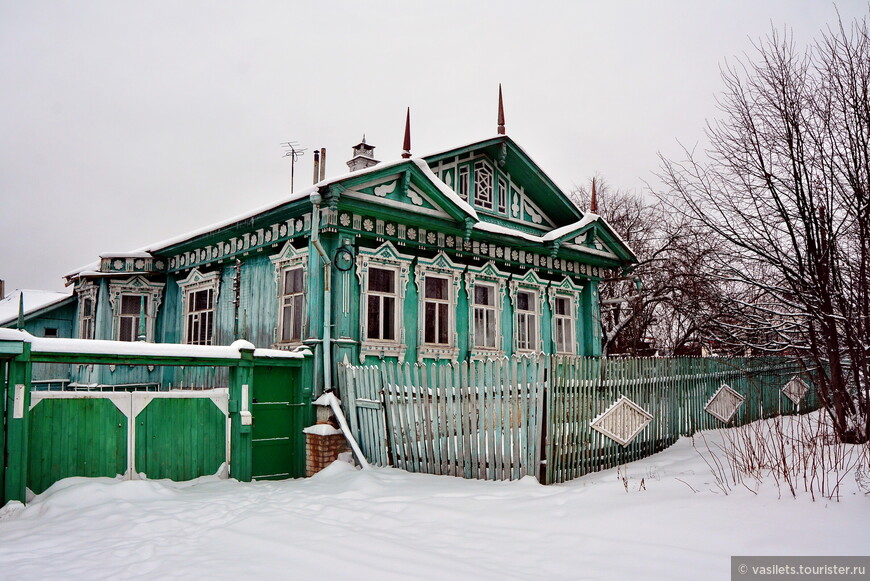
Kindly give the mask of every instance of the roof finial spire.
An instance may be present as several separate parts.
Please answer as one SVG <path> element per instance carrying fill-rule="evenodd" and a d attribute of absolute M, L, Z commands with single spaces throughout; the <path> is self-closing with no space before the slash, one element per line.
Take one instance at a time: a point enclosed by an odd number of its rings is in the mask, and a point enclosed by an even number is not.
<path fill-rule="evenodd" d="M 406 114 L 406 118 L 404 134 L 403 149 L 401 156 L 403 159 L 407 159 L 411 157 L 411 153 L 410 120 L 410 109 L 408 106 Z"/>
<path fill-rule="evenodd" d="M 597 199 L 596 182 L 593 176 L 592 183 L 591 191 L 590 208 L 590 213 L 597 213 Z"/>
<path fill-rule="evenodd" d="M 497 131 L 499 135 L 505 135 L 505 123 L 503 102 L 502 93 L 502 87 L 500 82 L 499 85 L 498 113 L 497 121 L 498 125 Z"/>

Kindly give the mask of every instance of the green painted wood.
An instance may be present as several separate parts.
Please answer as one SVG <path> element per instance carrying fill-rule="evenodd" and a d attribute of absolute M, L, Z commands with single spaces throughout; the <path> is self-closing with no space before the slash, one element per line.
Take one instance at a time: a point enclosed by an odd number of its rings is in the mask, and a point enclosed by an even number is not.
<path fill-rule="evenodd" d="M 305 439 L 302 431 L 305 407 L 302 397 L 299 370 L 264 367 L 255 367 L 253 375 L 251 410 L 254 420 L 252 432 L 252 478 L 257 479 L 279 479 L 301 477 L 305 472 Z"/>
<path fill-rule="evenodd" d="M 7 379 L 8 387 L 6 401 L 6 454 L 5 501 L 14 500 L 24 502 L 26 498 L 28 459 L 28 433 L 30 393 L 31 371 L 32 367 L 29 360 L 30 350 L 30 343 L 24 343 L 22 355 L 8 362 L 8 374 Z M 16 418 L 16 410 L 15 401 L 16 385 L 24 385 L 23 398 L 21 408 L 24 412 L 21 417 Z"/>
<path fill-rule="evenodd" d="M 6 424 L 6 419 L 0 414 L 0 443 L 0 506 L 4 505 L 6 501 L 6 490 L 5 486 L 6 468 Z M 5 403 L 7 400 L 7 374 L 8 362 L 4 359 L 0 359 L 0 403 L 5 409 Z M 0 342 L 1 348 L 4 342 Z"/>
<path fill-rule="evenodd" d="M 126 416 L 108 399 L 96 397 L 65 399 L 46 399 L 38 402 L 30 412 L 28 457 L 27 464 L 27 486 L 38 495 L 59 479 L 73 476 L 94 477 L 114 477 L 127 471 L 127 443 L 128 425 Z"/>
<path fill-rule="evenodd" d="M 227 433 L 226 418 L 223 413 L 211 399 L 200 397 L 180 398 L 154 397 L 135 419 L 135 470 L 152 479 L 167 478 L 178 482 L 216 473 L 227 457 Z"/>

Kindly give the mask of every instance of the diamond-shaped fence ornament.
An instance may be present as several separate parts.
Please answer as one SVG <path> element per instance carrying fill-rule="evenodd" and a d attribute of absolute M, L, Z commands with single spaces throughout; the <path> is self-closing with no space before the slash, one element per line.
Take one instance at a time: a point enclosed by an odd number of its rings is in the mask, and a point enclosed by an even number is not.
<path fill-rule="evenodd" d="M 799 376 L 794 376 L 782 389 L 783 394 L 791 400 L 795 405 L 799 405 L 809 389 L 809 387 Z"/>
<path fill-rule="evenodd" d="M 705 411 L 725 423 L 728 423 L 746 398 L 731 388 L 725 382 L 710 399 L 705 406 Z"/>
<path fill-rule="evenodd" d="M 601 433 L 617 442 L 623 446 L 627 446 L 653 419 L 652 415 L 625 396 L 623 396 L 590 423 L 591 427 Z"/>

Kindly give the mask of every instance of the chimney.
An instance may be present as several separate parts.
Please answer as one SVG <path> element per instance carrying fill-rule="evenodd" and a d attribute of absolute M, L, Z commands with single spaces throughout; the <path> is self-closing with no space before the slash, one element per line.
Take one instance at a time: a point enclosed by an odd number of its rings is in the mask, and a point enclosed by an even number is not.
<path fill-rule="evenodd" d="M 0 280 L 0 300 L 1 300 L 6 297 L 5 296 L 5 281 L 1 279 Z"/>
<path fill-rule="evenodd" d="M 319 181 L 323 181 L 326 176 L 326 148 L 321 148 L 320 153 L 320 176 Z"/>
<path fill-rule="evenodd" d="M 353 154 L 352 159 L 346 162 L 350 172 L 352 172 L 370 167 L 380 162 L 374 158 L 373 153 L 375 147 L 367 144 L 364 133 L 361 142 L 352 148 Z"/>
<path fill-rule="evenodd" d="M 315 150 L 313 154 L 313 183 L 315 184 L 319 181 L 320 173 L 320 155 L 319 151 Z"/>

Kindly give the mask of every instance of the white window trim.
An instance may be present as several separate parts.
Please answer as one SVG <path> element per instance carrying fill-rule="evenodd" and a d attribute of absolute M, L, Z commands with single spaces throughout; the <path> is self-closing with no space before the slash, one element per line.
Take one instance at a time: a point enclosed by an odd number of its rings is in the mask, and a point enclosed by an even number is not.
<path fill-rule="evenodd" d="M 546 282 L 540 279 L 533 270 L 529 270 L 524 276 L 512 278 L 509 284 L 510 288 L 510 296 L 513 309 L 513 321 L 514 325 L 513 336 L 513 353 L 543 353 L 543 335 L 542 331 L 543 311 L 543 298 Z M 536 349 L 519 349 L 518 326 L 517 295 L 520 290 L 531 292 L 535 295 L 536 334 Z"/>
<path fill-rule="evenodd" d="M 459 351 L 456 330 L 456 306 L 461 280 L 461 276 L 464 266 L 453 263 L 444 252 L 440 251 L 433 259 L 419 258 L 415 270 L 415 281 L 418 291 L 418 362 L 422 363 L 424 359 L 447 359 L 456 363 Z M 449 344 L 426 343 L 424 323 L 425 319 L 425 304 L 424 297 L 426 276 L 434 276 L 447 279 L 448 287 L 448 309 L 449 318 L 448 332 Z"/>
<path fill-rule="evenodd" d="M 217 321 L 218 301 L 220 282 L 220 272 L 216 271 L 208 274 L 201 273 L 198 268 L 194 268 L 186 278 L 177 282 L 181 291 L 180 296 L 182 302 L 182 306 L 181 310 L 183 318 L 183 333 L 180 343 L 187 344 L 190 319 L 189 306 L 189 295 L 195 292 L 208 289 L 212 289 L 212 295 L 211 342 L 207 345 L 214 345 L 217 326 Z"/>
<path fill-rule="evenodd" d="M 275 269 L 277 317 L 275 326 L 273 348 L 280 349 L 292 349 L 302 344 L 309 333 L 308 298 L 308 249 L 295 249 L 292 244 L 288 241 L 279 253 L 270 259 Z M 283 337 L 283 280 L 285 272 L 300 267 L 303 271 L 303 304 L 301 340 L 296 342 L 284 342 L 280 339 Z"/>
<path fill-rule="evenodd" d="M 146 342 L 154 342 L 154 327 L 157 312 L 162 300 L 162 294 L 165 284 L 161 282 L 153 282 L 142 276 L 135 276 L 125 280 L 109 283 L 109 299 L 112 311 L 112 340 L 119 340 L 119 330 L 121 303 L 121 297 L 129 295 L 145 297 L 146 308 L 145 317 Z"/>
<path fill-rule="evenodd" d="M 98 286 L 92 283 L 86 282 L 80 285 L 76 290 L 78 305 L 78 311 L 77 315 L 78 321 L 78 337 L 82 339 L 96 339 L 96 316 L 97 308 Z M 90 317 L 85 317 L 82 308 L 83 302 L 87 299 L 92 300 L 92 313 Z M 90 326 L 91 332 L 89 337 L 82 336 L 83 323 L 86 318 L 90 319 Z"/>
<path fill-rule="evenodd" d="M 579 339 L 580 335 L 579 330 L 580 317 L 579 316 L 583 285 L 576 285 L 567 275 L 559 285 L 552 285 L 547 289 L 548 299 L 552 316 L 551 326 L 552 340 L 554 352 L 559 355 L 575 355 L 578 353 Z M 573 339 L 570 351 L 558 351 L 556 321 L 555 300 L 557 296 L 566 297 L 571 300 L 571 311 Z"/>
<path fill-rule="evenodd" d="M 413 257 L 399 253 L 390 242 L 385 242 L 375 250 L 362 248 L 358 250 L 356 261 L 356 272 L 360 285 L 360 303 L 359 307 L 360 317 L 360 364 L 364 363 L 367 356 L 383 357 L 397 357 L 399 362 L 404 362 L 407 347 L 404 320 L 404 305 L 407 285 L 410 277 L 410 267 Z M 368 280 L 370 267 L 393 270 L 396 274 L 397 293 L 396 310 L 394 318 L 397 330 L 394 341 L 373 340 L 367 339 L 368 305 Z"/>
<path fill-rule="evenodd" d="M 469 266 L 465 274 L 465 288 L 469 306 L 469 341 L 468 350 L 472 359 L 480 359 L 501 357 L 505 355 L 503 338 L 497 340 L 496 349 L 483 348 L 475 346 L 474 316 L 474 286 L 479 281 L 496 286 L 496 327 L 495 331 L 497 339 L 502 337 L 502 321 L 504 300 L 509 274 L 501 272 L 492 260 L 480 267 Z"/>

